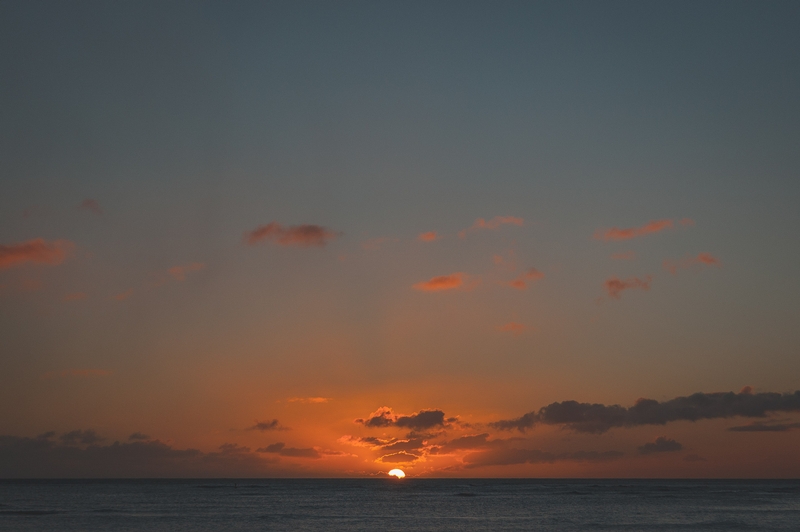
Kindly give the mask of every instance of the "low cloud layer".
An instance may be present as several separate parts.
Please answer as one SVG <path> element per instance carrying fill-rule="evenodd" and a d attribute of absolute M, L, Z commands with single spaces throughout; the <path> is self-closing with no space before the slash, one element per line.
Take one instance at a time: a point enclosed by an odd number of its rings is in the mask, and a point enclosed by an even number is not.
<path fill-rule="evenodd" d="M 23 265 L 27 263 L 34 263 L 52 265 L 57 265 L 63 262 L 75 247 L 71 241 L 65 240 L 47 241 L 42 238 L 38 238 L 20 243 L 5 245 L 0 244 L 0 270 Z"/>
<path fill-rule="evenodd" d="M 683 446 L 680 443 L 673 439 L 669 439 L 663 436 L 656 438 L 655 442 L 650 442 L 638 447 L 639 454 L 649 454 L 667 452 L 673 452 L 682 450 Z"/>
<path fill-rule="evenodd" d="M 286 447 L 283 442 L 277 442 L 266 447 L 257 449 L 256 452 L 263 453 L 274 453 L 284 457 L 317 459 L 321 457 L 320 453 L 314 448 L 300 448 Z"/>
<path fill-rule="evenodd" d="M 556 402 L 514 419 L 499 421 L 489 424 L 496 429 L 525 431 L 538 424 L 551 425 L 560 425 L 568 429 L 585 433 L 602 433 L 617 427 L 632 427 L 646 425 L 663 425 L 669 422 L 737 417 L 764 418 L 770 413 L 800 411 L 800 390 L 790 394 L 768 393 L 752 393 L 748 387 L 741 392 L 696 393 L 687 397 L 680 397 L 664 402 L 644 398 L 637 400 L 634 406 L 628 407 L 571 401 Z"/>
<path fill-rule="evenodd" d="M 272 222 L 245 233 L 244 238 L 245 243 L 252 246 L 264 241 L 283 246 L 311 247 L 313 246 L 322 247 L 339 235 L 338 233 L 321 226 L 308 224 L 286 227 L 276 222 Z"/>

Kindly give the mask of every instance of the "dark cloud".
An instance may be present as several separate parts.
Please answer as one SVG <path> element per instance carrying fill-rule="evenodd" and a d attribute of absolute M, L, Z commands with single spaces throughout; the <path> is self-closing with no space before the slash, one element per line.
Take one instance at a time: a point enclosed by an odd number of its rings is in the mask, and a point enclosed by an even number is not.
<path fill-rule="evenodd" d="M 660 436 L 662 437 L 657 437 L 655 441 L 646 443 L 638 448 L 638 451 L 642 454 L 648 454 L 664 452 L 669 452 L 680 451 L 684 446 L 675 440 Z"/>
<path fill-rule="evenodd" d="M 328 241 L 335 239 L 339 234 L 324 227 L 317 225 L 308 224 L 286 227 L 276 222 L 272 222 L 266 225 L 260 226 L 244 234 L 244 239 L 245 243 L 251 246 L 263 241 L 268 241 L 283 246 L 295 246 L 304 247 L 317 246 L 322 247 L 326 245 Z"/>
<path fill-rule="evenodd" d="M 269 421 L 258 422 L 254 425 L 248 428 L 247 430 L 257 430 L 261 431 L 278 430 L 286 430 L 286 428 L 281 426 L 277 419 L 273 419 Z"/>
<path fill-rule="evenodd" d="M 272 453 L 279 454 L 280 456 L 300 458 L 309 458 L 316 459 L 321 457 L 320 453 L 315 448 L 287 448 L 283 442 L 277 442 L 266 447 L 257 449 L 256 452 L 263 453 Z"/>
<path fill-rule="evenodd" d="M 729 431 L 742 432 L 784 432 L 796 429 L 800 429 L 800 423 L 777 423 L 753 422 L 749 424 L 741 426 L 736 426 L 728 428 Z"/>
<path fill-rule="evenodd" d="M 95 444 L 105 440 L 105 439 L 96 434 L 94 430 L 76 430 L 64 434 L 59 438 L 64 445 L 76 445 L 80 444 L 89 445 Z"/>
<path fill-rule="evenodd" d="M 437 446 L 436 454 L 448 454 L 455 451 L 485 448 L 490 445 L 491 442 L 487 441 L 488 433 L 483 433 L 483 434 L 463 436 L 453 440 L 445 442 Z"/>
<path fill-rule="evenodd" d="M 38 439 L 48 439 L 52 438 L 56 435 L 56 431 L 48 431 L 37 436 Z"/>
<path fill-rule="evenodd" d="M 152 439 L 147 435 L 140 432 L 136 432 L 132 434 L 127 438 L 131 441 L 136 441 L 147 440 Z"/>
<path fill-rule="evenodd" d="M 537 424 L 560 425 L 575 431 L 589 433 L 602 433 L 616 427 L 631 427 L 645 425 L 663 425 L 669 422 L 683 420 L 691 421 L 735 417 L 764 417 L 771 412 L 783 412 L 800 411 L 800 390 L 790 394 L 768 393 L 753 393 L 748 387 L 739 392 L 696 393 L 687 397 L 679 397 L 662 403 L 652 399 L 640 399 L 631 407 L 576 402 L 572 401 L 556 402 L 517 418 L 489 423 L 495 429 L 524 431 Z"/>
<path fill-rule="evenodd" d="M 355 422 L 362 424 L 366 427 L 371 428 L 376 428 L 393 426 L 415 430 L 425 430 L 437 427 L 442 427 L 446 426 L 450 423 L 455 422 L 457 418 L 445 418 L 444 412 L 440 410 L 422 410 L 416 413 L 409 415 L 396 415 L 390 407 L 382 407 L 365 418 L 356 419 Z"/>
<path fill-rule="evenodd" d="M 558 454 L 542 450 L 534 449 L 500 448 L 486 451 L 467 454 L 464 459 L 466 469 L 496 465 L 505 465 L 547 463 L 553 463 L 559 461 L 598 462 L 614 460 L 623 456 L 623 452 L 615 451 L 600 452 L 596 451 L 580 451 Z"/>

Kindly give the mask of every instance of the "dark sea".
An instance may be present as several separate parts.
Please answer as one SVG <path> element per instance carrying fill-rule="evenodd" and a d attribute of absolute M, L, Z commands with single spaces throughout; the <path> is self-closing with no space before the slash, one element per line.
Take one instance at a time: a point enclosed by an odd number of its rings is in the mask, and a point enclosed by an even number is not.
<path fill-rule="evenodd" d="M 466 530 L 486 531 L 509 530 L 553 531 L 568 530 L 800 531 L 800 481 L 674 480 L 459 480 L 407 479 L 229 480 L 0 480 L 0 531 L 144 531 L 361 530 L 365 531 Z"/>

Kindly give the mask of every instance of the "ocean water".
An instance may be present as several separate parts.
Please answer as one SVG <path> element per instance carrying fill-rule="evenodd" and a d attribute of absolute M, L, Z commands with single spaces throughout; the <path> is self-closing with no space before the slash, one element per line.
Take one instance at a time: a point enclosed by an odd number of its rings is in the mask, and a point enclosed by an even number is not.
<path fill-rule="evenodd" d="M 60 480 L 0 481 L 0 531 L 151 531 L 352 530 L 375 531 L 459 530 L 494 531 L 500 530 L 563 531 L 582 530 L 778 531 L 800 531 L 800 481 L 672 480 L 600 480 L 409 479 L 229 480 Z"/>

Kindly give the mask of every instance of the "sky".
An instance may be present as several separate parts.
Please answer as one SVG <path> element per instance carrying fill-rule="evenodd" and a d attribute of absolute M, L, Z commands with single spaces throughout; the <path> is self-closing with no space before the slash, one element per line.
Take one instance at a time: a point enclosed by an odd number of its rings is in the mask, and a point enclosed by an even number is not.
<path fill-rule="evenodd" d="M 79 2 L 5 1 L 0 13 L 0 477 L 370 477 L 397 467 L 416 477 L 799 477 L 800 441 L 800 208 L 800 5 L 793 2 Z"/>

